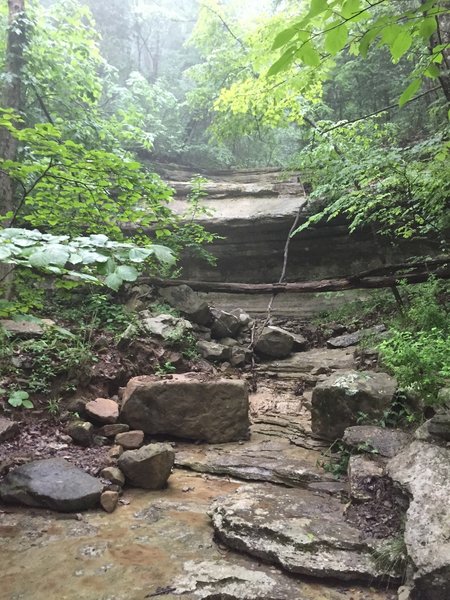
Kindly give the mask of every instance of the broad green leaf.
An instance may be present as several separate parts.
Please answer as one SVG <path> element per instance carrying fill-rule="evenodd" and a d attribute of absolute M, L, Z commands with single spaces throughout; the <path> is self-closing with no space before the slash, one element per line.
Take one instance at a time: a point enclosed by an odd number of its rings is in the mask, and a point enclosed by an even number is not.
<path fill-rule="evenodd" d="M 123 279 L 116 273 L 118 272 L 113 272 L 108 275 L 105 279 L 105 284 L 110 288 L 116 291 L 118 291 L 123 282 Z"/>
<path fill-rule="evenodd" d="M 401 35 L 404 31 L 402 27 L 394 23 L 390 25 L 383 28 L 381 36 L 381 43 L 390 46 L 395 43 L 397 37 Z"/>
<path fill-rule="evenodd" d="M 0 246 L 0 261 L 4 260 L 10 257 L 12 252 L 11 251 L 9 248 Z"/>
<path fill-rule="evenodd" d="M 340 25 L 335 27 L 326 33 L 324 45 L 325 49 L 329 53 L 334 56 L 344 48 L 347 42 L 348 38 L 348 32 L 347 27 L 344 23 Z"/>
<path fill-rule="evenodd" d="M 426 41 L 433 35 L 437 28 L 437 22 L 435 17 L 427 17 L 422 20 L 419 28 L 419 32 L 422 37 Z"/>
<path fill-rule="evenodd" d="M 125 281 L 135 281 L 137 278 L 139 274 L 135 267 L 132 266 L 122 265 L 117 268 L 116 272 L 118 276 L 122 278 Z"/>
<path fill-rule="evenodd" d="M 311 0 L 310 4 L 310 8 L 307 17 L 309 19 L 314 17 L 328 9 L 328 5 L 327 0 Z"/>
<path fill-rule="evenodd" d="M 280 32 L 275 38 L 274 42 L 272 46 L 272 50 L 276 50 L 285 45 L 298 33 L 298 26 L 292 26 Z"/>
<path fill-rule="evenodd" d="M 403 30 L 395 39 L 392 44 L 388 45 L 393 59 L 396 62 L 408 51 L 411 46 L 412 42 L 412 36 L 407 30 Z"/>
<path fill-rule="evenodd" d="M 15 407 L 19 407 L 26 404 L 24 403 L 29 399 L 29 395 L 26 391 L 18 390 L 13 392 L 9 395 L 8 402 L 11 406 Z M 30 406 L 33 407 L 33 405 Z"/>
<path fill-rule="evenodd" d="M 422 79 L 414 79 L 410 85 L 406 89 L 402 94 L 399 99 L 399 106 L 401 107 L 414 97 L 416 93 L 420 90 L 422 83 Z"/>
<path fill-rule="evenodd" d="M 169 265 L 173 265 L 176 261 L 176 258 L 172 250 L 168 247 L 154 244 L 149 248 L 157 259 L 161 262 L 165 263 Z"/>
<path fill-rule="evenodd" d="M 379 34 L 379 30 L 375 28 L 368 30 L 363 36 L 360 41 L 359 46 L 359 51 L 362 57 L 365 58 L 367 57 L 368 50 L 370 46 L 373 41 Z"/>
<path fill-rule="evenodd" d="M 354 15 L 358 13 L 361 9 L 361 7 L 360 0 L 346 0 L 343 5 L 342 10 L 342 15 L 345 19 L 349 19 Z"/>
<path fill-rule="evenodd" d="M 317 67 L 320 65 L 321 61 L 320 55 L 318 51 L 314 47 L 311 42 L 306 42 L 298 51 L 296 55 L 308 66 Z"/>
<path fill-rule="evenodd" d="M 267 73 L 268 77 L 275 75 L 284 70 L 292 63 L 294 56 L 295 48 L 291 47 L 286 50 L 276 62 L 272 64 Z"/>
<path fill-rule="evenodd" d="M 132 262 L 141 263 L 147 259 L 152 253 L 152 250 L 149 248 L 132 248 L 129 252 L 129 260 Z"/>
<path fill-rule="evenodd" d="M 438 78 L 440 74 L 440 70 L 438 66 L 436 64 L 432 64 L 424 71 L 424 75 L 428 77 L 433 79 Z"/>

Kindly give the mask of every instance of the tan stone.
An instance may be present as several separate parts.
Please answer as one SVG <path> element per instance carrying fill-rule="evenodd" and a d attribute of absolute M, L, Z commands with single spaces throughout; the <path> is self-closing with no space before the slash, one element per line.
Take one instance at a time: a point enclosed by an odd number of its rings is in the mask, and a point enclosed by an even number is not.
<path fill-rule="evenodd" d="M 110 438 L 114 437 L 118 434 L 123 433 L 129 431 L 129 426 L 125 424 L 119 423 L 113 424 L 107 424 L 99 429 L 99 434 L 106 437 Z"/>
<path fill-rule="evenodd" d="M 123 433 L 119 433 L 115 438 L 115 443 L 122 446 L 126 450 L 136 449 L 142 446 L 144 439 L 144 432 L 141 430 L 134 430 Z"/>
<path fill-rule="evenodd" d="M 114 423 L 117 421 L 119 414 L 119 408 L 118 403 L 110 399 L 102 398 L 97 398 L 96 400 L 88 402 L 85 407 L 85 410 L 89 417 L 98 422 L 108 424 Z"/>
<path fill-rule="evenodd" d="M 106 490 L 108 491 L 103 492 L 100 498 L 100 503 L 102 507 L 106 512 L 111 513 L 116 509 L 119 499 L 119 493 L 116 491 Z"/>
<path fill-rule="evenodd" d="M 125 482 L 125 477 L 122 472 L 118 467 L 111 466 L 103 469 L 100 474 L 102 478 L 106 479 L 112 483 L 121 486 L 123 486 Z"/>
<path fill-rule="evenodd" d="M 121 455 L 123 452 L 123 447 L 119 445 L 115 445 L 111 447 L 108 454 L 111 459 L 118 459 Z"/>

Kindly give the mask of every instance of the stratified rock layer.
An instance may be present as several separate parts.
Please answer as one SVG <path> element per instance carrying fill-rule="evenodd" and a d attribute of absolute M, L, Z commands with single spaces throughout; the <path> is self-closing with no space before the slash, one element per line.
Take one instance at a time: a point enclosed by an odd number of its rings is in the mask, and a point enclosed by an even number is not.
<path fill-rule="evenodd" d="M 380 572 L 373 559 L 374 543 L 362 541 L 360 531 L 345 522 L 343 515 L 344 507 L 337 499 L 302 489 L 290 490 L 265 484 L 252 486 L 244 486 L 235 494 L 218 500 L 212 505 L 211 516 L 216 534 L 221 541 L 234 549 L 239 550 L 268 562 L 275 564 L 292 573 L 318 577 L 329 577 L 344 580 L 378 580 L 388 574 Z"/>
<path fill-rule="evenodd" d="M 130 380 L 124 392 L 121 420 L 133 427 L 151 435 L 164 434 L 186 439 L 205 441 L 212 443 L 220 443 L 239 440 L 247 437 L 249 425 L 248 410 L 248 393 L 246 384 L 243 380 L 216 379 L 190 373 L 174 376 L 170 379 L 163 380 L 148 376 L 137 377 Z"/>
<path fill-rule="evenodd" d="M 62 459 L 54 458 L 32 462 L 18 467 L 9 473 L 0 487 L 0 497 L 5 503 L 22 504 L 29 506 L 47 508 L 62 512 L 75 512 L 92 508 L 98 505 L 103 486 L 100 481 Z"/>
<path fill-rule="evenodd" d="M 441 447 L 416 440 L 390 461 L 387 468 L 390 476 L 404 487 L 412 497 L 406 518 L 405 538 L 408 554 L 412 562 L 414 571 L 410 583 L 412 587 L 412 600 L 447 600 L 450 595 L 450 449 Z"/>

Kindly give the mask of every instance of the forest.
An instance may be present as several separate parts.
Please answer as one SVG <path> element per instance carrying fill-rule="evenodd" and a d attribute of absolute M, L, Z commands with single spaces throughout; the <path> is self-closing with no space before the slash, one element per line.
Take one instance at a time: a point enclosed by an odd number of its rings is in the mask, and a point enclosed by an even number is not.
<path fill-rule="evenodd" d="M 79 286 L 92 286 L 94 297 L 100 285 L 112 291 L 144 274 L 179 277 L 178 259 L 186 249 L 212 261 L 207 245 L 215 238 L 190 216 L 201 210 L 202 179 L 193 183 L 188 214 L 178 215 L 169 208 L 173 191 L 156 173 L 158 163 L 172 163 L 200 170 L 275 167 L 298 173 L 314 214 L 291 235 L 340 216 L 347 219 L 349 234 L 364 227 L 393 246 L 403 239 L 425 239 L 435 247 L 434 255 L 410 257 L 425 279 L 429 273 L 437 319 L 421 314 L 422 323 L 404 319 L 386 354 L 399 373 L 412 358 L 421 366 L 404 377 L 408 383 L 426 368 L 430 378 L 442 382 L 448 375 L 448 317 L 442 315 L 447 294 L 442 280 L 448 274 L 449 186 L 450 18 L 447 3 L 437 0 L 397 2 L 350 0 L 299 2 L 139 1 L 11 1 L 2 4 L 0 149 L 1 278 L 4 294 L 0 307 L 2 317 L 39 313 L 45 305 L 45 279 L 68 295 Z M 401 296 L 395 285 L 392 290 L 403 313 Z"/>

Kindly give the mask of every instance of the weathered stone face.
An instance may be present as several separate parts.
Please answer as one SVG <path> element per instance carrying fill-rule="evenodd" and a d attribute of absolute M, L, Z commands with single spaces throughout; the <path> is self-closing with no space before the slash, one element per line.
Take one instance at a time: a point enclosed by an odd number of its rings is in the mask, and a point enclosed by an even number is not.
<path fill-rule="evenodd" d="M 238 315 L 215 309 L 212 312 L 214 319 L 211 328 L 211 333 L 213 338 L 218 339 L 230 337 L 230 338 L 234 338 L 238 333 L 242 325 Z"/>
<path fill-rule="evenodd" d="M 186 439 L 205 441 L 212 443 L 222 443 L 247 438 L 249 425 L 248 408 L 248 393 L 246 384 L 243 380 L 220 379 L 210 378 L 193 373 L 175 375 L 170 379 L 162 380 L 155 377 L 145 376 L 131 379 L 124 392 L 121 419 L 134 428 L 141 429 L 148 434 L 164 434 Z"/>
<path fill-rule="evenodd" d="M 47 508 L 62 512 L 75 512 L 92 508 L 98 505 L 103 486 L 100 481 L 62 459 L 54 458 L 32 462 L 18 467 L 9 473 L 0 487 L 0 496 L 4 502 L 15 504 L 23 504 L 29 506 Z"/>
<path fill-rule="evenodd" d="M 346 428 L 357 423 L 358 416 L 362 413 L 371 419 L 381 418 L 384 410 L 391 404 L 397 385 L 395 379 L 384 373 L 377 373 L 366 371 L 349 371 L 342 373 L 335 373 L 321 382 L 314 388 L 312 398 L 311 427 L 314 434 L 325 439 L 334 440 L 342 437 Z"/>
<path fill-rule="evenodd" d="M 411 600 L 447 600 L 450 596 L 450 449 L 419 441 L 415 441 L 396 456 L 388 463 L 387 470 L 392 479 L 402 485 L 412 497 L 406 517 L 405 534 L 406 547 L 413 566 L 413 575 L 408 584 L 412 587 Z"/>
<path fill-rule="evenodd" d="M 347 428 L 344 433 L 343 440 L 348 446 L 357 447 L 362 444 L 367 444 L 369 448 L 374 450 L 380 455 L 389 458 L 393 457 L 411 441 L 411 435 L 404 431 L 374 426 L 357 425 Z"/>
<path fill-rule="evenodd" d="M 294 336 L 288 332 L 278 327 L 269 326 L 264 328 L 255 346 L 255 352 L 260 355 L 273 358 L 284 358 L 288 357 L 292 350 L 294 345 Z"/>
<path fill-rule="evenodd" d="M 329 577 L 344 580 L 377 580 L 392 574 L 380 572 L 372 557 L 377 542 L 363 542 L 360 531 L 344 521 L 343 507 L 337 499 L 300 489 L 290 490 L 266 484 L 251 486 L 243 486 L 236 494 L 216 500 L 212 507 L 211 514 L 214 529 L 220 540 L 232 548 L 277 565 L 292 573 L 324 578 Z"/>
<path fill-rule="evenodd" d="M 174 453 L 170 445 L 166 444 L 151 444 L 136 450 L 128 450 L 121 455 L 118 462 L 119 467 L 124 474 L 127 481 L 136 487 L 154 490 L 161 489 L 165 487 L 173 466 L 174 460 Z"/>
<path fill-rule="evenodd" d="M 203 300 L 187 285 L 180 285 L 159 289 L 159 294 L 166 302 L 186 316 L 191 321 L 200 325 L 209 325 L 212 320 L 212 316 L 211 311 L 207 303 Z"/>

